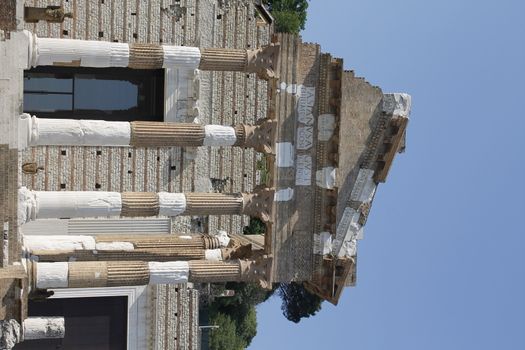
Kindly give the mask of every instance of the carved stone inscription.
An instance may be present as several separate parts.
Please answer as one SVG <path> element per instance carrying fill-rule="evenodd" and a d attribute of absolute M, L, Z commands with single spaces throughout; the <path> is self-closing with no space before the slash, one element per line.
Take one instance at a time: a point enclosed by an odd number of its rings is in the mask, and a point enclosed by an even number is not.
<path fill-rule="evenodd" d="M 351 193 L 350 200 L 358 202 L 370 202 L 374 196 L 376 185 L 373 179 L 374 170 L 368 169 L 360 169 L 358 175 Z"/>
<path fill-rule="evenodd" d="M 312 159 L 310 155 L 298 155 L 296 163 L 296 186 L 311 186 L 312 168 Z"/>
<path fill-rule="evenodd" d="M 308 125 L 312 125 L 314 121 L 314 117 L 312 113 L 315 100 L 315 87 L 310 87 L 302 86 L 301 92 L 297 107 L 298 117 L 299 122 Z"/>
<path fill-rule="evenodd" d="M 339 251 L 342 246 L 344 241 L 349 240 L 355 233 L 356 237 L 360 227 L 358 224 L 359 212 L 347 206 L 344 211 L 338 226 L 336 230 L 336 236 L 333 243 L 333 251 L 334 255 L 338 255 Z"/>
<path fill-rule="evenodd" d="M 302 150 L 307 150 L 311 148 L 313 144 L 313 127 L 311 126 L 300 126 L 297 130 L 297 149 Z"/>

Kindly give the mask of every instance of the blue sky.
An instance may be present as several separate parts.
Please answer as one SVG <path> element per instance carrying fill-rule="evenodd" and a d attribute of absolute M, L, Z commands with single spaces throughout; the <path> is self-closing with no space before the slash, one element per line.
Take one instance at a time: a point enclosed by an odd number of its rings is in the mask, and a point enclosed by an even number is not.
<path fill-rule="evenodd" d="M 408 132 L 407 153 L 398 156 L 386 184 L 380 186 L 358 253 L 358 281 L 356 287 L 345 291 L 337 308 L 327 303 L 315 317 L 293 324 L 281 315 L 279 298 L 274 298 L 258 307 L 258 333 L 249 350 L 288 349 L 440 349 L 525 349 L 525 187 L 524 183 L 525 105 L 525 1 L 444 0 L 440 1 L 390 0 L 310 1 L 307 29 L 302 33 L 303 41 L 320 42 L 323 51 L 344 58 L 345 68 L 350 69 L 387 92 L 407 92 L 413 96 L 413 107 Z"/>

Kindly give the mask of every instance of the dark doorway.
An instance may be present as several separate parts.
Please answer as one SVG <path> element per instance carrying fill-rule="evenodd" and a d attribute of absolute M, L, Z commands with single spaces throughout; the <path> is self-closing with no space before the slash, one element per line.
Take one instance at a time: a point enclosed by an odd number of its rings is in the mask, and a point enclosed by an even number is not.
<path fill-rule="evenodd" d="M 141 70 L 125 68 L 99 68 L 42 66 L 24 72 L 24 111 L 42 118 L 91 119 L 118 121 L 130 121 L 134 120 L 153 121 L 163 121 L 164 92 L 164 73 L 163 69 L 155 70 Z"/>
<path fill-rule="evenodd" d="M 65 350 L 125 350 L 127 346 L 127 327 L 128 303 L 127 297 L 112 297 L 48 299 L 43 302 L 29 302 L 28 316 L 65 316 L 65 339 L 31 340 L 22 342 L 14 347 L 15 350 L 54 350 L 58 349 Z"/>

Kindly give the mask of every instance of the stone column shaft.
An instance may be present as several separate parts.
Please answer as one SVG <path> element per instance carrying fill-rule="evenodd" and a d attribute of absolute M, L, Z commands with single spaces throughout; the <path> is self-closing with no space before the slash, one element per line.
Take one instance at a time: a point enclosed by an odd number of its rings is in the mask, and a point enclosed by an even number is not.
<path fill-rule="evenodd" d="M 18 223 L 22 224 L 32 220 L 56 218 L 109 217 L 114 216 L 137 217 L 155 216 L 159 215 L 171 217 L 181 215 L 263 215 L 263 219 L 268 222 L 271 218 L 271 206 L 273 199 L 273 191 L 269 189 L 252 194 L 194 193 L 176 193 L 162 192 L 156 193 L 85 191 L 31 191 L 23 187 L 18 190 Z"/>
<path fill-rule="evenodd" d="M 140 261 L 80 262 L 56 262 L 48 263 L 44 262 L 32 263 L 34 282 L 33 287 L 40 289 L 65 288 L 80 288 L 161 284 L 174 284 L 191 282 L 268 281 L 269 260 L 265 258 L 262 263 L 257 261 L 237 260 L 219 262 L 211 261 L 193 261 L 147 262 Z"/>
<path fill-rule="evenodd" d="M 170 123 L 148 122 L 138 122 L 131 122 L 131 138 L 130 145 L 137 147 L 171 147 L 175 146 L 186 147 L 197 147 L 204 145 L 205 133 L 205 126 L 192 123 Z"/>
<path fill-rule="evenodd" d="M 23 322 L 23 334 L 24 340 L 51 339 L 64 338 L 65 334 L 65 321 L 64 317 L 27 317 Z"/>
<path fill-rule="evenodd" d="M 157 193 L 145 192 L 122 192 L 121 195 L 121 203 L 122 203 L 120 215 L 124 217 L 151 216 L 158 216 L 160 212 L 160 206 L 159 199 Z"/>
<path fill-rule="evenodd" d="M 34 287 L 38 289 L 67 288 L 115 287 L 116 286 L 137 286 L 142 285 L 172 283 L 172 284 L 188 282 L 189 269 L 188 263 L 183 261 L 171 262 L 158 262 L 126 261 L 94 262 L 52 262 L 48 263 L 44 262 L 33 263 L 34 275 L 35 276 Z"/>
<path fill-rule="evenodd" d="M 226 248 L 230 238 L 206 235 L 192 236 L 159 235 L 149 236 L 130 235 L 132 236 L 116 235 L 72 236 L 66 235 L 64 236 L 24 236 L 24 249 L 33 256 L 37 256 L 39 262 L 80 261 L 170 261 L 177 260 L 222 259 L 222 253 L 221 248 Z"/>
<path fill-rule="evenodd" d="M 212 261 L 190 261 L 189 264 L 190 270 L 190 274 L 189 278 L 191 282 L 198 283 L 213 283 L 233 281 L 241 281 L 241 269 L 239 261 L 218 262 Z"/>
<path fill-rule="evenodd" d="M 228 215 L 235 214 L 242 215 L 243 211 L 243 199 L 241 195 L 236 195 L 217 193 L 186 193 L 186 211 L 187 215 Z"/>
<path fill-rule="evenodd" d="M 211 71 L 243 71 L 247 68 L 248 58 L 247 50 L 239 49 L 230 49 L 208 48 L 202 50 L 199 69 Z"/>
<path fill-rule="evenodd" d="M 207 48 L 201 50 L 201 57 L 199 69 L 203 70 L 222 71 L 240 71 L 250 73 L 256 73 L 260 79 L 264 79 L 277 78 L 277 72 L 279 53 L 280 48 L 278 44 L 271 44 L 254 50 Z"/>
<path fill-rule="evenodd" d="M 198 69 L 201 54 L 199 48 L 195 47 L 149 44 L 134 44 L 70 39 L 40 38 L 26 30 L 30 42 L 29 55 L 29 66 L 69 66 L 102 68 L 107 67 L 126 67 L 138 69 L 154 69 L 169 68 Z"/>
<path fill-rule="evenodd" d="M 142 147 L 195 147 L 204 146 L 227 147 L 231 146 L 246 147 L 251 147 L 258 151 L 266 153 L 273 153 L 273 148 L 275 132 L 275 123 L 270 121 L 263 122 L 256 126 L 241 124 L 234 127 L 217 125 L 203 125 L 192 123 L 171 123 L 138 121 L 132 122 L 112 122 L 97 120 L 53 119 L 32 117 L 28 114 L 22 114 L 19 120 L 19 143 L 21 147 L 53 145 L 58 146 L 112 146 L 119 147 L 123 146 Z"/>
<path fill-rule="evenodd" d="M 279 47 L 275 44 L 262 48 L 253 50 L 216 48 L 204 49 L 193 47 L 136 43 L 119 43 L 104 41 L 94 41 L 70 39 L 40 38 L 26 30 L 25 32 L 29 40 L 29 58 L 28 67 L 45 66 L 109 67 L 126 67 L 138 69 L 151 69 L 174 68 L 245 72 L 256 73 L 262 78 L 275 77 L 274 70 L 277 66 Z"/>

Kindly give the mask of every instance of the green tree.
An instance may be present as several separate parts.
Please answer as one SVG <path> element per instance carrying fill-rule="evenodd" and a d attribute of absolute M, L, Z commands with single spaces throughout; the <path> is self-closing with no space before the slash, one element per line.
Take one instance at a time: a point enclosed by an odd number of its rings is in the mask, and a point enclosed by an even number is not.
<path fill-rule="evenodd" d="M 237 335 L 237 329 L 235 321 L 230 318 L 230 316 L 220 313 L 216 313 L 210 320 L 211 324 L 219 326 L 219 328 L 213 330 L 210 337 L 210 348 L 214 350 L 242 350 L 246 348 L 248 344 L 245 343 L 242 338 Z"/>
<path fill-rule="evenodd" d="M 266 226 L 264 222 L 260 219 L 256 217 L 250 217 L 249 225 L 244 227 L 243 230 L 243 234 L 247 235 L 254 234 L 265 234 L 266 232 Z"/>
<path fill-rule="evenodd" d="M 293 33 L 297 34 L 300 30 L 304 30 L 307 17 L 307 12 L 308 4 L 307 0 L 267 0 L 266 4 L 269 8 L 275 20 L 275 27 L 277 32 Z"/>
<path fill-rule="evenodd" d="M 251 305 L 246 312 L 244 317 L 238 322 L 237 327 L 237 333 L 240 338 L 246 343 L 246 346 L 250 345 L 251 342 L 257 333 L 257 320 L 255 306 Z"/>
<path fill-rule="evenodd" d="M 277 290 L 278 295 L 281 297 L 282 301 L 281 309 L 285 317 L 292 322 L 297 323 L 303 318 L 307 318 L 316 314 L 321 308 L 322 298 L 310 293 L 301 284 L 293 282 L 288 284 L 282 283 L 279 286 Z"/>
<path fill-rule="evenodd" d="M 210 306 L 210 319 L 214 322 L 223 322 L 225 328 L 222 330 L 221 328 L 214 330 L 210 338 L 210 347 L 214 350 L 231 349 L 227 347 L 220 347 L 226 343 L 225 337 L 236 338 L 238 340 L 233 340 L 227 345 L 230 346 L 241 344 L 246 347 L 250 344 L 257 331 L 256 305 L 268 299 L 272 295 L 273 291 L 269 291 L 262 288 L 257 283 L 240 283 L 230 282 L 225 284 L 221 288 L 235 290 L 235 296 L 224 298 L 216 298 Z M 229 320 L 223 320 L 225 315 Z M 233 328 L 229 321 L 233 322 Z M 215 320 L 220 317 L 218 321 Z"/>

